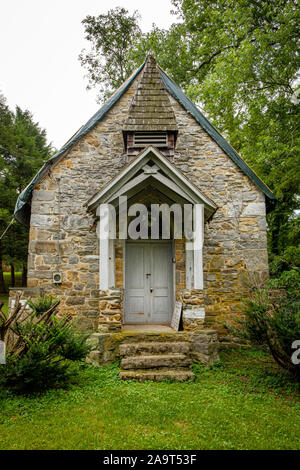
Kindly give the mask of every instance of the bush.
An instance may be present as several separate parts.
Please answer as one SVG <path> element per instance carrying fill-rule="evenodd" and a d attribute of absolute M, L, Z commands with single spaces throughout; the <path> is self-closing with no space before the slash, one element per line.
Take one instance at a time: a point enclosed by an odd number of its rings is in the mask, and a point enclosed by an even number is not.
<path fill-rule="evenodd" d="M 288 246 L 279 256 L 271 252 L 269 259 L 269 268 L 271 277 L 279 277 L 283 272 L 292 270 L 296 269 L 300 267 L 300 246 Z"/>
<path fill-rule="evenodd" d="M 59 303 L 58 299 L 53 299 L 53 298 L 50 294 L 49 296 L 45 295 L 44 297 L 39 297 L 35 300 L 37 301 L 32 301 L 28 300 L 27 303 L 30 308 L 35 312 L 36 316 L 38 316 L 49 310 L 54 305 Z"/>
<path fill-rule="evenodd" d="M 57 386 L 65 386 L 76 374 L 77 369 L 74 365 L 74 361 L 84 360 L 90 349 L 86 341 L 88 336 L 77 331 L 70 317 L 64 317 L 59 320 L 56 316 L 59 301 L 48 296 L 29 303 L 32 311 L 26 313 L 25 307 L 21 307 L 18 298 L 15 308 L 10 317 L 5 320 L 1 314 L 2 323 L 0 329 L 7 345 L 7 363 L 1 366 L 0 385 L 7 387 L 19 392 L 28 391 L 38 391 Z"/>
<path fill-rule="evenodd" d="M 292 345 L 295 340 L 300 340 L 300 270 L 296 268 L 290 271 L 285 272 L 277 279 L 270 280 L 265 288 L 256 289 L 250 299 L 245 299 L 244 304 L 244 308 L 245 318 L 238 321 L 239 327 L 230 329 L 234 334 L 245 339 L 249 340 L 254 343 L 267 346 L 276 362 L 299 380 L 300 380 L 300 365 L 293 364 L 291 359 L 293 352 Z"/>

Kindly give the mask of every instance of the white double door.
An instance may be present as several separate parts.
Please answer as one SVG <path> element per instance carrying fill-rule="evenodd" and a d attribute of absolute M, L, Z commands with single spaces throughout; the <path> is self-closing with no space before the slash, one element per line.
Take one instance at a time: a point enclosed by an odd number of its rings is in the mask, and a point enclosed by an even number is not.
<path fill-rule="evenodd" d="M 172 254 L 172 241 L 152 241 L 142 242 L 138 241 L 134 242 L 128 241 L 126 245 L 125 274 L 125 323 L 139 323 L 166 324 L 170 323 L 173 307 L 173 277 Z"/>

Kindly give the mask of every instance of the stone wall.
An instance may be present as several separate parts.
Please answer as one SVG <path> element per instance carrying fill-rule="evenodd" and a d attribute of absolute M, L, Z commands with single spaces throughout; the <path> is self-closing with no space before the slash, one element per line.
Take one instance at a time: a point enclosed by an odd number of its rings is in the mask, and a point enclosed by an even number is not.
<path fill-rule="evenodd" d="M 28 275 L 28 287 L 43 287 L 45 291 L 61 298 L 60 310 L 78 317 L 79 325 L 84 329 L 97 329 L 99 313 L 99 247 L 94 214 L 88 213 L 85 205 L 90 198 L 117 174 L 126 162 L 122 131 L 122 127 L 127 115 L 129 107 L 137 85 L 136 80 L 129 89 L 97 126 L 76 144 L 70 150 L 55 167 L 51 173 L 33 191 L 31 210 L 31 224 L 29 240 Z M 52 282 L 52 271 L 62 272 L 62 284 L 54 286 Z M 121 282 L 121 271 L 117 269 L 117 281 Z M 61 259 L 58 258 L 58 240 L 60 244 Z M 60 205 L 58 194 L 60 185 Z M 121 262 L 118 255 L 117 262 Z"/>
<path fill-rule="evenodd" d="M 198 124 L 174 99 L 170 97 L 178 124 L 178 137 L 175 152 L 174 163 L 200 190 L 217 204 L 218 208 L 212 219 L 205 225 L 204 244 L 204 288 L 205 322 L 206 326 L 213 326 L 223 330 L 223 323 L 233 321 L 236 316 L 240 314 L 240 297 L 248 293 L 247 280 L 248 272 L 255 272 L 263 279 L 268 278 L 268 263 L 266 229 L 265 196 L 223 151 L 206 133 Z"/>
<path fill-rule="evenodd" d="M 95 216 L 87 212 L 86 203 L 92 195 L 103 187 L 119 172 L 126 162 L 122 132 L 122 128 L 137 84 L 137 80 L 97 126 L 68 152 L 45 179 L 33 190 L 28 266 L 28 287 L 43 287 L 46 292 L 60 297 L 63 311 L 77 316 L 83 329 L 97 329 L 100 313 L 104 326 L 108 315 L 113 315 L 116 328 L 122 314 L 123 283 L 123 245 L 118 243 L 115 248 L 116 278 L 116 288 L 113 293 L 99 293 L 99 245 L 97 237 Z M 263 278 L 268 276 L 265 206 L 265 199 L 263 194 L 206 133 L 192 117 L 170 96 L 178 125 L 178 137 L 173 162 L 199 189 L 216 203 L 218 208 L 212 219 L 205 226 L 204 263 L 204 292 L 185 289 L 185 257 L 183 241 L 176 241 L 176 271 L 177 299 L 182 300 L 185 310 L 190 311 L 205 305 L 205 325 L 221 328 L 224 322 L 233 320 L 240 312 L 240 296 L 247 293 L 245 279 L 248 271 L 257 271 Z M 186 313 L 183 317 L 186 327 L 204 326 L 202 320 Z M 63 276 L 62 284 L 54 286 L 52 282 L 53 271 L 60 271 Z"/>
<path fill-rule="evenodd" d="M 186 286 L 187 255 L 185 246 L 186 242 L 185 238 L 180 240 L 175 240 L 175 275 L 176 297 L 176 301 L 180 301 L 182 304 L 182 325 L 184 330 L 189 330 L 202 329 L 204 326 L 204 296 L 202 290 L 188 289 Z"/>

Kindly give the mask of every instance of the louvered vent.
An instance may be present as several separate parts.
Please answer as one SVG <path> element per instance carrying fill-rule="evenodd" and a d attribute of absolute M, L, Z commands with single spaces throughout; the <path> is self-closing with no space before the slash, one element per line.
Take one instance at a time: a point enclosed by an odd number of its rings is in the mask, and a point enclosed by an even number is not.
<path fill-rule="evenodd" d="M 153 145 L 157 147 L 167 147 L 168 145 L 168 139 L 167 132 L 135 132 L 134 135 L 134 146 L 137 147 L 144 147 L 148 145 Z"/>

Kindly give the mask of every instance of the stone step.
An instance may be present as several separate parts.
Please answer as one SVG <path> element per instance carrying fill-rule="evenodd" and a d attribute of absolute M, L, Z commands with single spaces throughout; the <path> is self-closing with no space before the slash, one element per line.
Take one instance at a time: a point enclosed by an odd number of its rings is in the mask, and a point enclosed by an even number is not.
<path fill-rule="evenodd" d="M 190 367 L 192 360 L 184 354 L 162 354 L 158 355 L 149 355 L 127 356 L 121 360 L 121 369 L 144 369 L 166 367 L 176 368 L 185 367 Z"/>
<path fill-rule="evenodd" d="M 190 344 L 187 342 L 154 342 L 150 342 L 129 343 L 120 345 L 120 356 L 127 356 L 146 355 L 153 354 L 155 355 L 167 353 L 171 354 L 174 353 L 188 354 L 190 349 Z"/>
<path fill-rule="evenodd" d="M 139 382 L 151 381 L 158 382 L 168 379 L 174 381 L 178 382 L 182 382 L 194 380 L 195 377 L 192 371 L 188 370 L 180 370 L 173 369 L 169 370 L 124 370 L 120 370 L 119 376 L 121 380 L 133 380 Z"/>

